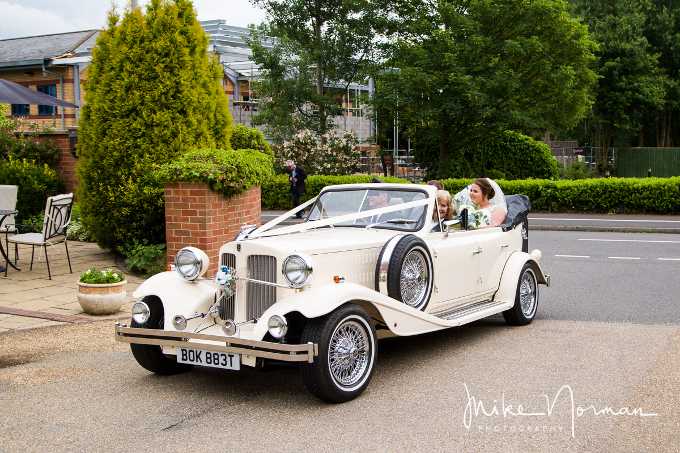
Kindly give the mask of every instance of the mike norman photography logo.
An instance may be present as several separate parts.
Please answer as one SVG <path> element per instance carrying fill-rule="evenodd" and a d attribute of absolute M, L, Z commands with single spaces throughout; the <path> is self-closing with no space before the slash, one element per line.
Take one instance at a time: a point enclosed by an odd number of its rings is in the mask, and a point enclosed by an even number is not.
<path fill-rule="evenodd" d="M 538 401 L 526 406 L 522 404 L 511 404 L 506 399 L 505 392 L 501 393 L 500 401 L 495 399 L 485 401 L 473 395 L 467 383 L 463 383 L 467 398 L 463 419 L 464 426 L 469 431 L 496 433 L 503 432 L 565 432 L 563 418 L 567 418 L 567 426 L 571 433 L 571 438 L 575 437 L 577 419 L 590 416 L 599 417 L 658 417 L 657 413 L 647 411 L 642 408 L 599 406 L 591 404 L 581 404 L 577 402 L 574 391 L 570 385 L 566 384 L 561 386 L 553 395 L 543 394 L 539 396 Z"/>

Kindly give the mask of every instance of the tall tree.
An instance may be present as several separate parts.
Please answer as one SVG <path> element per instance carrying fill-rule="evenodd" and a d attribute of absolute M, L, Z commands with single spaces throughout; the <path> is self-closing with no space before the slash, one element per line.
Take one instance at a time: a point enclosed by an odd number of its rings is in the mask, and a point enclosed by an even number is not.
<path fill-rule="evenodd" d="M 613 144 L 629 144 L 639 133 L 645 117 L 658 110 L 663 105 L 665 93 L 665 77 L 658 67 L 658 55 L 654 53 L 645 34 L 649 11 L 652 6 L 648 0 L 573 0 L 577 12 L 588 25 L 594 38 L 598 43 L 598 57 L 597 70 L 599 77 L 596 89 L 596 100 L 591 114 L 586 123 L 586 131 L 590 136 L 590 141 L 600 148 L 597 158 L 600 174 L 607 173 L 608 151 Z"/>
<path fill-rule="evenodd" d="M 151 0 L 144 15 L 138 7 L 127 11 L 122 19 L 114 13 L 110 13 L 108 26 L 100 35 L 95 46 L 86 84 L 86 101 L 81 116 L 78 148 L 79 196 L 84 221 L 100 244 L 111 248 L 135 242 L 159 243 L 165 241 L 163 188 L 154 176 L 153 169 L 195 146 L 230 148 L 231 120 L 227 99 L 222 86 L 223 72 L 218 62 L 207 54 L 208 38 L 198 22 L 191 0 Z"/>
<path fill-rule="evenodd" d="M 254 61 L 260 66 L 262 73 L 261 78 L 255 89 L 260 100 L 256 121 L 267 126 L 275 138 L 289 138 L 298 128 L 306 128 L 322 134 L 331 127 L 334 116 L 339 114 L 341 105 L 338 101 L 351 82 L 360 81 L 367 75 L 367 70 L 374 58 L 376 7 L 373 0 L 250 0 L 256 5 L 264 9 L 267 15 L 267 22 L 257 28 L 253 28 L 250 42 Z M 263 42 L 268 40 L 273 47 L 264 47 Z"/>
<path fill-rule="evenodd" d="M 572 126 L 588 112 L 592 102 L 591 92 L 596 77 L 592 69 L 595 45 L 588 35 L 587 28 L 569 13 L 568 4 L 561 0 L 438 0 L 404 0 L 397 3 L 397 13 L 390 30 L 395 39 L 391 42 L 389 66 L 397 69 L 384 71 L 380 78 L 377 103 L 383 109 L 397 108 L 400 122 L 416 141 L 417 158 L 434 168 L 452 158 L 463 160 L 474 157 L 461 154 L 480 138 L 508 129 L 537 134 L 547 130 L 563 129 Z"/>
<path fill-rule="evenodd" d="M 680 142 L 680 2 L 665 0 L 653 0 L 648 15 L 646 35 L 648 39 L 653 53 L 658 55 L 658 67 L 663 76 L 663 86 L 665 94 L 663 104 L 648 116 L 644 124 L 647 131 L 640 134 L 642 138 L 638 144 L 642 146 L 650 142 L 656 146 L 665 147 L 677 146 Z"/>

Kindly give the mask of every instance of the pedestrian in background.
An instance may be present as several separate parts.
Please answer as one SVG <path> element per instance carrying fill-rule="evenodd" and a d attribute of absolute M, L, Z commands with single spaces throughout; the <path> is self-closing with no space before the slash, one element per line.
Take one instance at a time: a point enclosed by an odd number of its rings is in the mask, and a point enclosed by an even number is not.
<path fill-rule="evenodd" d="M 443 190 L 443 186 L 441 182 L 437 180 L 431 180 L 427 182 L 427 185 L 431 185 L 435 187 L 439 190 Z"/>
<path fill-rule="evenodd" d="M 305 180 L 307 176 L 303 169 L 299 167 L 291 160 L 286 160 L 285 164 L 287 173 L 289 174 L 290 189 L 293 206 L 294 208 L 300 204 L 300 198 L 305 192 Z M 296 213 L 296 218 L 302 218 L 302 210 Z"/>

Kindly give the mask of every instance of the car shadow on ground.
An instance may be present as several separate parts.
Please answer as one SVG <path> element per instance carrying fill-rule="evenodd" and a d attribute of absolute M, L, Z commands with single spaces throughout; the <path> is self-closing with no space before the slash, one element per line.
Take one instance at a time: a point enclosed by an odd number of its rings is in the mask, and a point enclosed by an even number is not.
<path fill-rule="evenodd" d="M 190 372 L 172 376 L 160 376 L 146 374 L 137 379 L 137 383 L 143 388 L 151 386 L 172 393 L 173 397 L 184 397 L 190 399 L 199 391 L 203 398 L 233 404 L 257 401 L 275 401 L 280 404 L 302 407 L 325 405 L 306 391 L 301 378 L 298 366 L 284 363 L 273 363 L 262 369 L 244 367 L 238 372 L 227 371 L 208 368 L 194 368 Z M 435 363 L 442 357 L 463 349 L 506 327 L 502 317 L 492 317 L 456 328 L 410 337 L 399 337 L 381 340 L 378 347 L 378 357 L 374 379 L 380 380 L 380 385 L 392 386 L 398 384 L 406 364 L 430 362 Z"/>

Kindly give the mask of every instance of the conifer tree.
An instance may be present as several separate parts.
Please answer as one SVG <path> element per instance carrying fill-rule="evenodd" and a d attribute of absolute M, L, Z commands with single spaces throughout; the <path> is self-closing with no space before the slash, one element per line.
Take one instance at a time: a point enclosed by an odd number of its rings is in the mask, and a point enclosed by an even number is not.
<path fill-rule="evenodd" d="M 154 175 L 156 168 L 194 147 L 229 148 L 232 121 L 222 83 L 223 73 L 218 61 L 208 54 L 208 38 L 198 22 L 191 0 L 150 0 L 144 15 L 140 8 L 127 10 L 121 19 L 114 11 L 109 14 L 108 27 L 99 35 L 85 85 L 86 95 L 80 125 L 78 150 L 79 198 L 84 222 L 100 245 L 114 249 L 134 243 L 164 243 L 164 209 L 163 188 Z"/>

